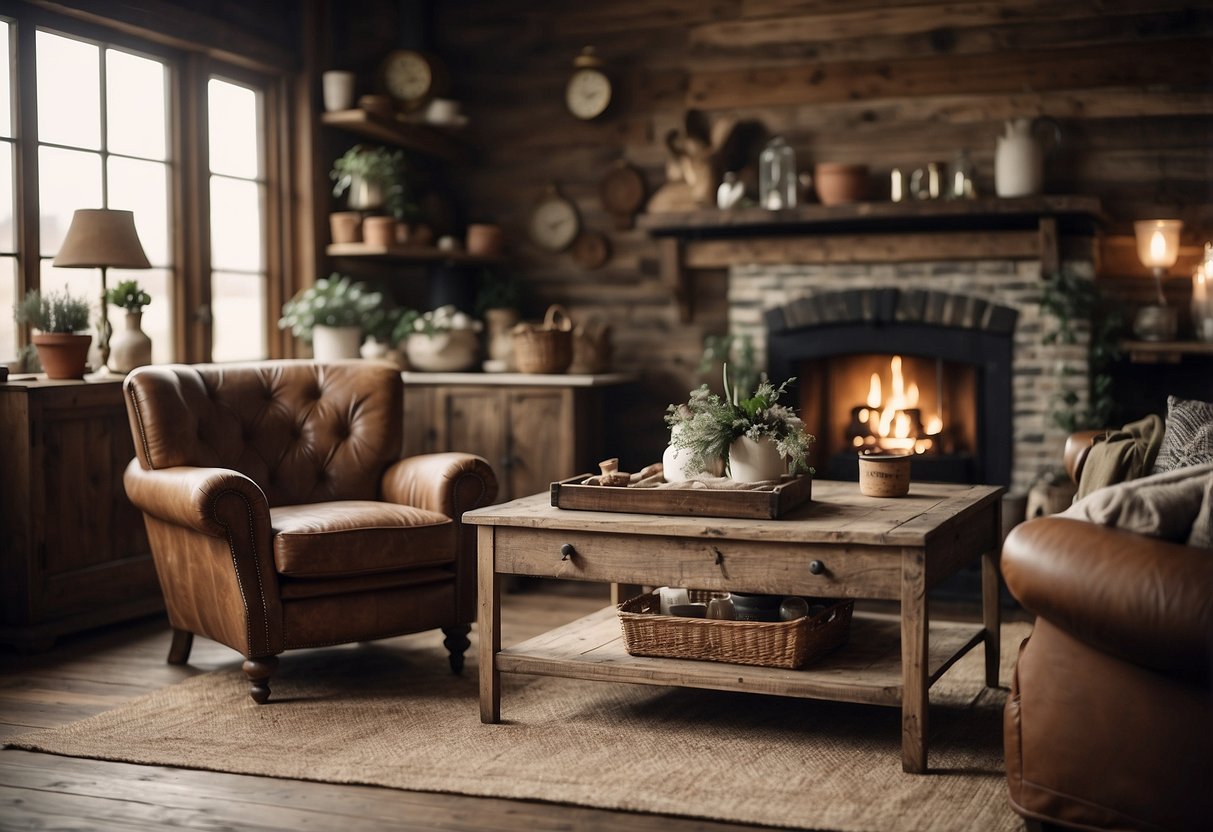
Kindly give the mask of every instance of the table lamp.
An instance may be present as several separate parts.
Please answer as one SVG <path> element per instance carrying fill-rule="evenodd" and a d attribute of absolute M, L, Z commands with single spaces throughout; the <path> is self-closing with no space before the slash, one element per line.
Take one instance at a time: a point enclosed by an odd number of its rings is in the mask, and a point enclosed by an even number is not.
<path fill-rule="evenodd" d="M 77 209 L 74 214 L 63 243 L 53 262 L 54 267 L 83 268 L 101 268 L 101 300 L 98 333 L 101 365 L 92 377 L 121 376 L 108 367 L 112 329 L 109 322 L 106 278 L 107 268 L 136 269 L 152 268 L 137 235 L 132 211 L 111 209 Z"/>
<path fill-rule="evenodd" d="M 1174 340 L 1177 329 L 1177 310 L 1167 305 L 1162 286 L 1162 280 L 1168 270 L 1177 261 L 1179 249 L 1179 234 L 1183 224 L 1180 220 L 1141 220 L 1134 224 L 1139 260 L 1152 271 L 1156 282 L 1157 304 L 1142 307 L 1136 315 L 1133 326 L 1134 335 L 1143 340 L 1162 341 Z"/>

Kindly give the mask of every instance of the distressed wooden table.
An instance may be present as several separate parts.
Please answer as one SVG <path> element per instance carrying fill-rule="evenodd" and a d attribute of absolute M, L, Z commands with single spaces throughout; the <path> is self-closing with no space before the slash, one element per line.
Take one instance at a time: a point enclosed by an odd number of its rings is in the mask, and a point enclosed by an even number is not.
<path fill-rule="evenodd" d="M 1002 488 L 993 486 L 914 483 L 908 496 L 889 500 L 862 496 L 855 482 L 815 481 L 812 502 L 780 520 L 750 520 L 562 510 L 551 506 L 547 493 L 467 512 L 464 521 L 478 526 L 481 720 L 489 724 L 500 720 L 500 673 L 514 672 L 620 682 L 730 690 L 901 707 L 903 770 L 918 773 L 927 771 L 928 689 L 955 661 L 979 643 L 984 645 L 986 685 L 998 685 L 999 651 L 998 563 Z M 613 606 L 502 651 L 500 644 L 500 595 L 502 576 L 510 574 L 614 583 L 616 601 L 641 584 L 766 593 L 900 601 L 900 615 L 855 613 L 848 645 L 805 668 L 794 670 L 628 655 Z M 981 624 L 928 620 L 927 591 L 980 556 L 984 613 Z"/>

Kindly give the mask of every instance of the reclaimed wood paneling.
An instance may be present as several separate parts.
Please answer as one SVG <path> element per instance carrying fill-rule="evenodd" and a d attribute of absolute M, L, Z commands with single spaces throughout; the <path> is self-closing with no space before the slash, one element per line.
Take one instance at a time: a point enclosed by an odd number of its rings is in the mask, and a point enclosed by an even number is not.
<path fill-rule="evenodd" d="M 641 168 L 651 192 L 665 181 L 664 135 L 681 124 L 687 107 L 702 106 L 712 116 L 757 120 L 793 145 L 802 169 L 820 161 L 864 162 L 872 168 L 875 198 L 887 196 L 887 171 L 950 160 L 962 148 L 971 152 L 979 194 L 992 195 L 995 142 L 1006 119 L 1047 115 L 1060 122 L 1064 144 L 1046 163 L 1046 193 L 1096 196 L 1109 216 L 1101 269 L 1103 285 L 1123 299 L 1128 316 L 1152 286 L 1133 255 L 1132 219 L 1175 215 L 1185 221 L 1184 250 L 1167 289 L 1178 301 L 1201 244 L 1213 235 L 1213 10 L 1181 0 L 1005 0 L 962 4 L 927 0 L 689 0 L 657 4 L 636 0 L 591 5 L 522 0 L 505 7 L 487 0 L 433 5 L 433 47 L 451 67 L 455 94 L 465 102 L 472 154 L 450 173 L 468 215 L 504 224 L 514 268 L 530 286 L 533 317 L 549 302 L 565 302 L 575 317 L 595 316 L 613 324 L 616 366 L 642 375 L 638 395 L 612 403 L 611 419 L 637 426 L 618 451 L 632 468 L 657 460 L 665 440 L 660 412 L 700 381 L 696 370 L 702 337 L 725 328 L 727 305 L 722 271 L 696 277 L 690 320 L 680 320 L 671 287 L 661 283 L 661 261 L 671 256 L 643 229 L 616 231 L 598 199 L 598 179 L 620 157 Z M 584 227 L 608 234 L 615 255 L 603 269 L 580 270 L 567 254 L 545 253 L 527 242 L 526 225 L 531 207 L 551 181 L 577 204 Z M 615 100 L 604 118 L 583 124 L 566 112 L 562 97 L 573 59 L 589 43 L 606 60 L 615 83 Z M 352 5 L 368 12 L 355 27 L 384 39 L 395 29 L 391 4 L 364 0 Z M 374 42 L 358 49 L 342 40 L 333 51 L 369 72 L 382 54 Z"/>

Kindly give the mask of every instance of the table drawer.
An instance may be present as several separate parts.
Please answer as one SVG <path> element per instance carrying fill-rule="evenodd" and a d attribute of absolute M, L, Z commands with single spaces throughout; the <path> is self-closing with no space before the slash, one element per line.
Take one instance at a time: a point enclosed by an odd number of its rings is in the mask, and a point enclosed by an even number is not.
<path fill-rule="evenodd" d="M 566 579 L 777 593 L 899 599 L 902 562 L 901 549 L 843 544 L 799 544 L 553 530 L 499 527 L 495 531 L 496 572 Z"/>

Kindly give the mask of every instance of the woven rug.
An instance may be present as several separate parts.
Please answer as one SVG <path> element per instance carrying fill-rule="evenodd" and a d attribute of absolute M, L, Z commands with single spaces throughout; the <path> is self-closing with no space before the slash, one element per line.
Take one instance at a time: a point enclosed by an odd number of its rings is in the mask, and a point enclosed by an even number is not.
<path fill-rule="evenodd" d="M 461 678 L 450 675 L 442 648 L 429 636 L 284 654 L 268 706 L 251 703 L 239 665 L 190 678 L 89 719 L 11 739 L 10 746 L 71 756 L 308 780 L 541 801 L 790 827 L 861 832 L 1019 830 L 1023 824 L 1009 807 L 1004 778 L 1001 717 L 1011 667 L 1028 624 L 1003 625 L 1003 690 L 984 690 L 980 648 L 963 658 L 931 689 L 929 775 L 908 775 L 901 771 L 899 709 L 711 691 L 606 683 L 505 674 L 501 725 L 482 725 L 479 720 L 476 664 L 472 661 Z"/>

